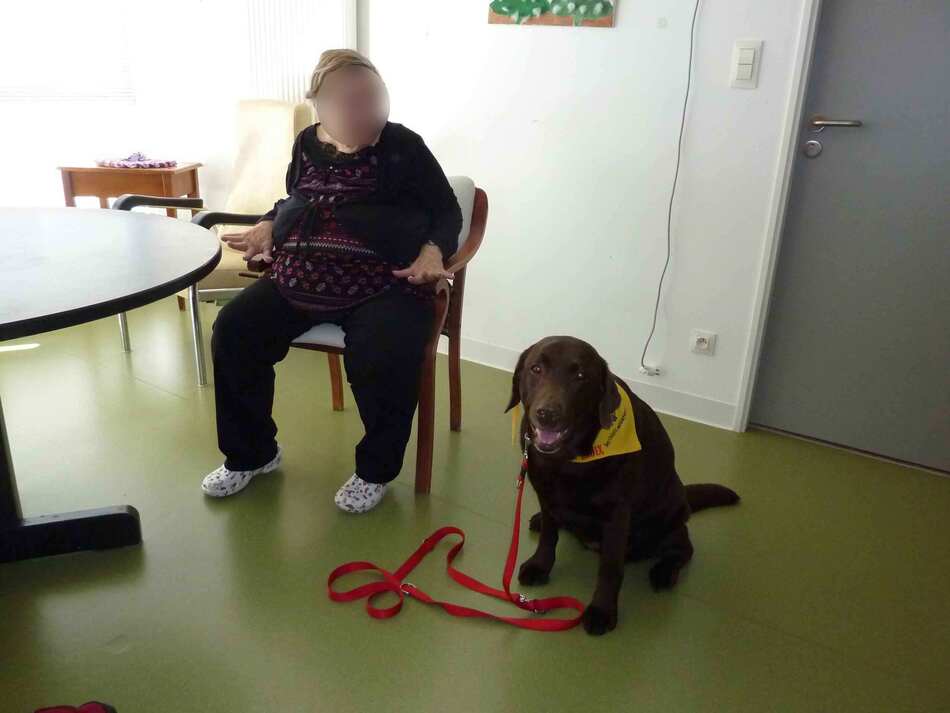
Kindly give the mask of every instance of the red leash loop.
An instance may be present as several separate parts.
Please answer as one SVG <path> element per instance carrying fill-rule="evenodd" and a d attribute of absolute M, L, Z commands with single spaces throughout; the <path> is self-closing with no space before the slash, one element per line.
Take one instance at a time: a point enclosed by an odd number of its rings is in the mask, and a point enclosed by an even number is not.
<path fill-rule="evenodd" d="M 400 612 L 405 597 L 410 597 L 426 604 L 437 606 L 452 616 L 470 618 L 486 618 L 504 622 L 522 628 L 541 631 L 559 631 L 574 628 L 580 621 L 585 606 L 574 597 L 553 597 L 529 600 L 522 594 L 511 591 L 510 584 L 518 554 L 522 503 L 527 463 L 526 448 L 517 484 L 518 488 L 512 536 L 503 572 L 502 589 L 493 588 L 453 567 L 452 563 L 464 546 L 465 534 L 461 529 L 449 526 L 440 528 L 427 537 L 415 552 L 394 572 L 390 572 L 370 562 L 356 561 L 339 566 L 330 573 L 327 584 L 329 599 L 338 602 L 347 602 L 365 598 L 367 611 L 372 618 L 381 619 L 393 617 Z M 446 557 L 447 573 L 454 581 L 475 592 L 511 603 L 520 609 L 537 615 L 560 609 L 575 609 L 578 615 L 568 618 L 549 618 L 503 616 L 444 601 L 436 600 L 418 587 L 404 580 L 427 555 L 447 536 L 457 535 L 461 538 L 449 551 Z M 373 571 L 379 573 L 381 579 L 342 592 L 334 590 L 333 583 L 339 578 L 356 571 Z M 391 606 L 382 608 L 373 604 L 375 597 L 388 592 L 395 594 L 399 600 Z"/>

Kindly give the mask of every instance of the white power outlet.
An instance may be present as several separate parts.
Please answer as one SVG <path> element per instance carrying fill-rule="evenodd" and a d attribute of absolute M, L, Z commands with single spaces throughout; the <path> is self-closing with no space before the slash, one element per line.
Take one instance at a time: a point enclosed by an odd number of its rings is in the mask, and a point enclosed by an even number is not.
<path fill-rule="evenodd" d="M 695 353 L 711 356 L 715 353 L 716 344 L 718 335 L 716 333 L 695 329 L 691 331 L 690 342 L 690 350 Z"/>

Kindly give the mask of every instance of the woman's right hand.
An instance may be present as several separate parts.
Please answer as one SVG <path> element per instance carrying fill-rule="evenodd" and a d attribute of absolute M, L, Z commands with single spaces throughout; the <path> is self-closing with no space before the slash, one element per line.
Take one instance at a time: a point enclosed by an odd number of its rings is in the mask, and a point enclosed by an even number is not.
<path fill-rule="evenodd" d="M 234 249 L 245 251 L 243 257 L 246 261 L 258 260 L 268 263 L 273 262 L 272 252 L 273 242 L 272 233 L 273 221 L 261 221 L 245 232 L 224 234 L 220 238 Z"/>

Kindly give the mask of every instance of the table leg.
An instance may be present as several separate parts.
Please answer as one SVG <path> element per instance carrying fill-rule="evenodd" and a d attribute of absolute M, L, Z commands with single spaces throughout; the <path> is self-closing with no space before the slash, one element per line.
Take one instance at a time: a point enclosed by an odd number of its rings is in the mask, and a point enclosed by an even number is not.
<path fill-rule="evenodd" d="M 194 187 L 192 191 L 187 194 L 187 197 L 192 198 L 200 198 L 200 193 L 198 184 L 198 180 L 197 169 L 193 170 L 193 181 Z M 197 209 L 192 209 L 191 212 L 193 218 L 200 211 Z"/>
<path fill-rule="evenodd" d="M 103 549 L 139 544 L 141 540 L 139 514 L 133 506 L 119 506 L 26 518 L 22 516 L 2 410 L 0 405 L 0 563 L 86 550 Z"/>
<path fill-rule="evenodd" d="M 199 303 L 197 285 L 192 284 L 188 289 L 188 296 L 190 316 L 192 324 L 193 340 L 193 346 L 196 365 L 197 382 L 199 387 L 207 384 L 206 368 L 204 350 L 202 328 L 200 318 Z"/>
<path fill-rule="evenodd" d="M 73 190 L 72 177 L 68 171 L 61 171 L 62 182 L 63 184 L 65 204 L 68 207 L 75 207 L 75 196 Z"/>
<path fill-rule="evenodd" d="M 129 331 L 127 320 L 127 315 L 124 311 L 117 315 L 119 324 L 120 333 L 120 337 L 123 349 L 126 353 L 131 351 Z"/>
<path fill-rule="evenodd" d="M 13 467 L 3 418 L 2 407 L 0 405 L 0 528 L 19 521 L 21 517 L 19 498 L 13 471 Z"/>

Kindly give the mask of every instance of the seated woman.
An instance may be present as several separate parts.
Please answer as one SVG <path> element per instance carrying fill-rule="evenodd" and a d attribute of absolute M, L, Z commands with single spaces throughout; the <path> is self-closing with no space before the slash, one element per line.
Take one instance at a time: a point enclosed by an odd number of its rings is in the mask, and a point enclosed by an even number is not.
<path fill-rule="evenodd" d="M 324 52 L 314 72 L 308 97 L 314 102 L 320 121 L 297 135 L 286 179 L 288 195 L 247 232 L 222 236 L 229 245 L 245 251 L 245 259 L 268 263 L 271 270 L 222 309 L 213 327 L 212 341 L 218 441 L 226 462 L 203 479 L 202 488 L 209 496 L 222 497 L 240 492 L 254 476 L 276 470 L 282 458 L 272 414 L 275 364 L 287 355 L 291 341 L 317 323 L 333 322 L 345 329 L 344 365 L 366 433 L 355 449 L 355 472 L 336 493 L 335 503 L 346 512 L 366 512 L 377 505 L 400 470 L 417 402 L 423 349 L 433 322 L 432 283 L 446 275 L 443 260 L 455 251 L 462 220 L 456 197 L 439 165 L 418 134 L 388 120 L 388 97 L 385 85 L 370 60 L 348 49 Z"/>

